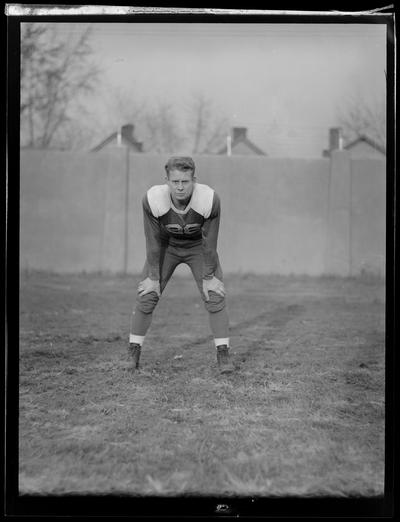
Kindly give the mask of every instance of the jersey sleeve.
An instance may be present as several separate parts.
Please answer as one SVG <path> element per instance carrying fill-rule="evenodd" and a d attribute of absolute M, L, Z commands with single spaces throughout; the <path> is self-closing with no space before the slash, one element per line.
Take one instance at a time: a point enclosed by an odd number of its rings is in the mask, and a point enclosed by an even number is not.
<path fill-rule="evenodd" d="M 212 207 L 210 215 L 205 221 L 202 228 L 203 242 L 203 279 L 210 279 L 213 277 L 217 267 L 218 262 L 217 247 L 218 234 L 219 230 L 221 205 L 218 195 L 214 192 Z"/>
<path fill-rule="evenodd" d="M 161 234 L 159 221 L 152 213 L 149 203 L 147 193 L 142 200 L 144 225 L 144 229 L 146 244 L 146 258 L 149 269 L 149 275 L 150 279 L 159 281 L 160 276 L 160 271 L 159 267 L 160 263 L 161 241 Z"/>

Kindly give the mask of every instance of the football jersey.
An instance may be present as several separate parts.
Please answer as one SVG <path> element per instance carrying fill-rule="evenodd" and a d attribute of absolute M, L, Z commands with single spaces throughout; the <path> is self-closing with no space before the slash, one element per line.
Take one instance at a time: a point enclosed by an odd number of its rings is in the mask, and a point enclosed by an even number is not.
<path fill-rule="evenodd" d="M 144 227 L 146 239 L 147 259 L 150 269 L 150 278 L 159 279 L 159 264 L 161 247 L 168 245 L 178 247 L 189 248 L 201 245 L 204 259 L 204 277 L 208 278 L 212 276 L 216 268 L 217 258 L 216 250 L 220 215 L 220 201 L 218 196 L 212 188 L 203 184 L 195 183 L 191 199 L 184 210 L 177 209 L 173 203 L 168 185 L 155 185 L 148 190 L 143 200 Z"/>

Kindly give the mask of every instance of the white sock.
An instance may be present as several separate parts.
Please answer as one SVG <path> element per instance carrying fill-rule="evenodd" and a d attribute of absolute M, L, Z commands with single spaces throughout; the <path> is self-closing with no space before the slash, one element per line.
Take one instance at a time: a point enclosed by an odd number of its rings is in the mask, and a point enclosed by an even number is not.
<path fill-rule="evenodd" d="M 130 334 L 129 337 L 129 343 L 132 344 L 134 343 L 139 345 L 142 346 L 145 338 L 145 336 L 141 336 L 133 334 Z"/>
<path fill-rule="evenodd" d="M 224 345 L 228 346 L 229 349 L 229 338 L 215 338 L 214 341 L 216 348 L 219 346 Z"/>

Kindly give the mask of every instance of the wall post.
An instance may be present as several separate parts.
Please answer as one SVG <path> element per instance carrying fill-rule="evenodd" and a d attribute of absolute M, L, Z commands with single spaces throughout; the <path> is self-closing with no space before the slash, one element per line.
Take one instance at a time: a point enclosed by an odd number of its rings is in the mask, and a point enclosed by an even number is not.
<path fill-rule="evenodd" d="M 351 271 L 351 195 L 351 160 L 348 151 L 336 150 L 331 153 L 331 160 L 329 191 L 328 218 L 328 240 L 325 273 L 334 275 L 349 276 Z"/>
<path fill-rule="evenodd" d="M 127 275 L 128 267 L 129 241 L 129 210 L 130 188 L 130 151 L 128 146 L 126 146 L 125 161 L 125 185 L 124 189 L 125 193 L 124 206 L 124 228 L 123 257 L 124 255 L 123 264 L 123 273 Z"/>

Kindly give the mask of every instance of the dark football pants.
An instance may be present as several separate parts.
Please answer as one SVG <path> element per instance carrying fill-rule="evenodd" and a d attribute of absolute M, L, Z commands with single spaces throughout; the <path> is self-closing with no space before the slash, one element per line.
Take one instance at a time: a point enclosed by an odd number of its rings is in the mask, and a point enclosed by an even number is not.
<path fill-rule="evenodd" d="M 162 293 L 178 265 L 184 263 L 188 265 L 191 270 L 201 295 L 206 309 L 209 313 L 209 318 L 210 328 L 214 338 L 227 338 L 229 335 L 229 329 L 228 318 L 225 305 L 225 298 L 214 292 L 209 292 L 209 300 L 206 302 L 202 287 L 203 281 L 203 254 L 201 245 L 193 247 L 176 247 L 169 245 L 162 249 L 160 259 L 160 289 Z M 132 318 L 131 333 L 140 336 L 145 336 L 152 320 L 152 314 L 159 300 L 159 298 L 155 292 L 151 292 L 143 296 L 137 296 L 136 308 Z M 223 279 L 222 269 L 218 261 L 215 277 L 222 281 Z M 146 261 L 142 274 L 141 280 L 146 279 L 149 275 L 148 265 Z"/>

